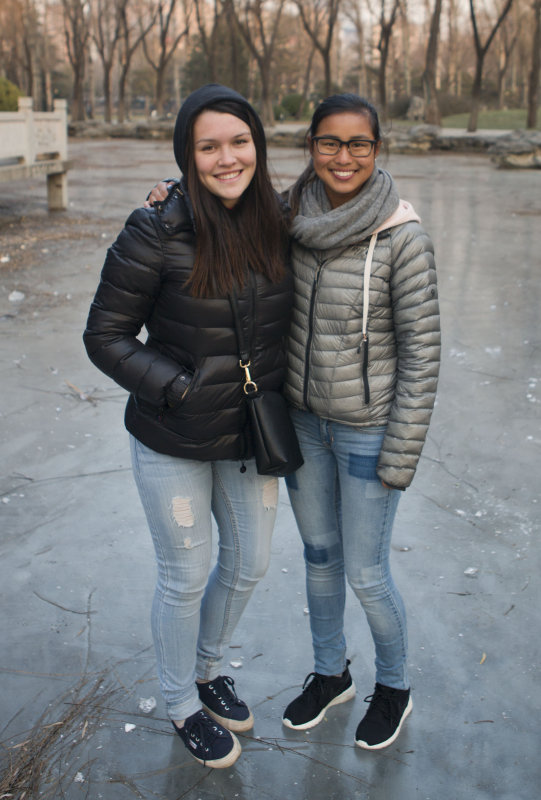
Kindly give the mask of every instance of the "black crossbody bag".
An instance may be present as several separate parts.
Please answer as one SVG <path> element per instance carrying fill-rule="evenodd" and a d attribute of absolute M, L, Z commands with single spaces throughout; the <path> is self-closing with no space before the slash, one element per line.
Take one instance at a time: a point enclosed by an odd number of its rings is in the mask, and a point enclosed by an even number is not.
<path fill-rule="evenodd" d="M 294 427 L 290 417 L 286 401 L 280 392 L 271 390 L 259 392 L 257 385 L 252 379 L 250 373 L 251 362 L 250 357 L 252 343 L 247 348 L 241 327 L 236 294 L 233 290 L 229 297 L 234 319 L 240 357 L 239 366 L 244 372 L 244 381 L 243 388 L 251 431 L 255 458 L 258 474 L 279 477 L 286 476 L 298 469 L 304 462 Z"/>

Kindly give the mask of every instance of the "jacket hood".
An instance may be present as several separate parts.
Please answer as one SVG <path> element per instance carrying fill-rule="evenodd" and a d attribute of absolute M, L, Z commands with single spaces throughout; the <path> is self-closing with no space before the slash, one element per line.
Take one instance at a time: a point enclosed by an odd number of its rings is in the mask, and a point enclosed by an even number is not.
<path fill-rule="evenodd" d="M 223 101 L 234 101 L 240 104 L 250 112 L 261 134 L 262 141 L 265 141 L 263 126 L 257 114 L 249 102 L 240 94 L 234 90 L 219 84 L 208 84 L 191 93 L 182 104 L 177 116 L 173 138 L 174 154 L 181 171 L 185 173 L 185 153 L 191 126 L 196 116 L 205 109 L 210 108 L 217 103 Z"/>
<path fill-rule="evenodd" d="M 400 199 L 399 204 L 395 211 L 377 228 L 372 233 L 379 233 L 409 221 L 421 222 L 421 218 L 417 214 L 411 204 L 407 201 Z"/>

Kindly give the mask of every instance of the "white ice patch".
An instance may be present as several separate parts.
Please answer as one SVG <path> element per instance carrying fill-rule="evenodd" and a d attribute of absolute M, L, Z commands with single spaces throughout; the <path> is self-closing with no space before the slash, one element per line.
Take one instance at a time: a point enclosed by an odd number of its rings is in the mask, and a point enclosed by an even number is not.
<path fill-rule="evenodd" d="M 468 567 L 468 568 L 464 570 L 464 574 L 468 577 L 475 577 L 478 575 L 479 569 L 475 567 Z"/>
<path fill-rule="evenodd" d="M 14 303 L 18 303 L 23 301 L 25 298 L 25 294 L 22 292 L 15 290 L 10 293 L 8 298 L 10 302 Z"/>
<path fill-rule="evenodd" d="M 140 698 L 139 702 L 138 707 L 143 713 L 149 713 L 153 711 L 156 707 L 157 703 L 155 698 L 152 696 L 148 698 Z"/>

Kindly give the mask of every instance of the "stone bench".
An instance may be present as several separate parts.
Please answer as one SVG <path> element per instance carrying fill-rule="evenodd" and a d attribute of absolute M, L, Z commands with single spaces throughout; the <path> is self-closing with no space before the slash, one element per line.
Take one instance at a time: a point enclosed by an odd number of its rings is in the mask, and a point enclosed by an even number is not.
<path fill-rule="evenodd" d="M 0 112 L 0 181 L 19 181 L 43 176 L 47 177 L 48 210 L 63 210 L 67 208 L 68 201 L 67 184 L 67 172 L 71 165 L 67 158 L 67 109 L 65 100 L 54 100 L 54 112 L 34 112 L 32 98 L 24 97 L 18 99 L 18 112 Z"/>

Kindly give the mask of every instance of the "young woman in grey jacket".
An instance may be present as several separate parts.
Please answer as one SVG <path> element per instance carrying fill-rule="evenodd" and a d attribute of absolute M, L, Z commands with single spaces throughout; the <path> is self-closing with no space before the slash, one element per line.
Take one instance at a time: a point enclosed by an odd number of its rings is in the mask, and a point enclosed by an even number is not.
<path fill-rule="evenodd" d="M 367 711 L 356 730 L 355 743 L 363 749 L 381 749 L 393 743 L 412 708 L 407 663 L 407 631 L 404 604 L 391 575 L 389 559 L 393 524 L 401 492 L 409 486 L 416 471 L 435 400 L 440 350 L 439 314 L 433 245 L 411 205 L 400 199 L 391 175 L 376 165 L 382 138 L 377 111 L 369 102 L 351 93 L 329 97 L 316 109 L 308 133 L 311 162 L 290 191 L 292 256 L 295 284 L 293 317 L 288 344 L 288 368 L 285 391 L 304 456 L 304 465 L 286 481 L 295 517 L 303 540 L 308 601 L 315 662 L 314 671 L 306 677 L 302 693 L 288 705 L 283 716 L 284 726 L 303 731 L 320 723 L 329 707 L 355 698 L 355 687 L 349 669 L 344 631 L 345 586 L 349 583 L 364 609 L 375 647 L 375 685 Z M 164 198 L 167 186 L 161 182 L 151 194 L 151 200 Z"/>
<path fill-rule="evenodd" d="M 292 253 L 295 287 L 295 302 L 288 351 L 288 370 L 285 387 L 304 458 L 304 465 L 286 480 L 293 510 L 303 541 L 315 668 L 305 681 L 303 692 L 288 705 L 282 720 L 287 727 L 302 731 L 320 723 L 329 707 L 354 698 L 355 688 L 348 667 L 344 629 L 345 584 L 347 580 L 363 607 L 375 646 L 376 684 L 367 713 L 356 728 L 355 743 L 364 749 L 379 749 L 392 744 L 412 707 L 407 669 L 407 634 L 404 604 L 392 578 L 389 562 L 392 527 L 401 491 L 410 485 L 423 447 L 435 397 L 440 347 L 438 302 L 433 247 L 411 205 L 401 201 L 391 175 L 375 164 L 382 140 L 376 108 L 354 94 L 329 96 L 315 111 L 308 134 L 311 162 L 290 192 Z"/>

